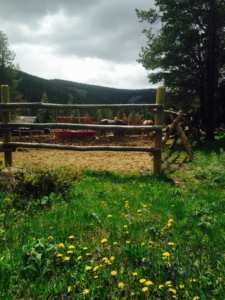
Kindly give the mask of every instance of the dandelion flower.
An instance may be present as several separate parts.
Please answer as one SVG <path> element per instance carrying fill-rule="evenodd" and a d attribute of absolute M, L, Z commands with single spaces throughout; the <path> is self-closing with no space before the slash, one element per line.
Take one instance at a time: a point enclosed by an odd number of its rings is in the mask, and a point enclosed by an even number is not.
<path fill-rule="evenodd" d="M 151 286 L 155 284 L 150 280 L 148 280 L 144 282 L 145 287 L 146 286 Z"/>
<path fill-rule="evenodd" d="M 93 272 L 96 272 L 100 267 L 101 266 L 96 266 L 93 268 Z"/>
<path fill-rule="evenodd" d="M 112 272 L 111 270 L 111 276 L 115 277 L 115 275 L 116 277 L 118 273 L 116 272 L 118 271 L 113 270 Z"/>
<path fill-rule="evenodd" d="M 184 284 L 179 284 L 179 288 L 182 289 L 184 289 L 185 285 L 184 287 Z"/>
<path fill-rule="evenodd" d="M 71 235 L 67 238 L 70 240 L 75 240 L 75 236 L 73 235 Z"/>
<path fill-rule="evenodd" d="M 142 284 L 144 284 L 146 281 L 146 279 L 144 278 L 142 278 L 138 281 Z"/>
<path fill-rule="evenodd" d="M 85 266 L 85 271 L 91 271 L 92 269 L 92 267 L 90 266 Z"/>
<path fill-rule="evenodd" d="M 56 253 L 56 255 L 55 253 L 56 257 L 60 258 L 64 256 L 63 255 L 62 253 Z"/>
<path fill-rule="evenodd" d="M 68 256 L 64 256 L 63 259 L 64 262 L 66 262 L 70 261 L 70 257 Z"/>
<path fill-rule="evenodd" d="M 168 244 L 167 242 L 168 246 L 175 247 L 177 245 L 173 242 L 168 242 Z"/>
<path fill-rule="evenodd" d="M 115 258 L 115 256 L 111 256 L 110 259 L 111 262 L 114 262 Z"/>
<path fill-rule="evenodd" d="M 199 296 L 195 296 L 191 299 L 194 300 L 199 300 L 201 298 Z"/>
<path fill-rule="evenodd" d="M 163 252 L 162 254 L 162 258 L 165 259 L 169 258 L 171 255 L 169 252 Z"/>
<path fill-rule="evenodd" d="M 171 285 L 172 287 L 172 281 L 167 281 L 165 282 L 166 286 L 170 287 Z"/>
<path fill-rule="evenodd" d="M 68 286 L 67 291 L 67 293 L 71 293 L 72 291 L 72 286 Z"/>
<path fill-rule="evenodd" d="M 47 238 L 50 243 L 53 239 L 54 240 L 53 236 L 49 235 L 51 236 L 47 236 L 49 237 Z"/>
<path fill-rule="evenodd" d="M 132 291 L 130 294 L 131 297 L 134 297 L 135 295 L 134 291 L 133 293 Z"/>
<path fill-rule="evenodd" d="M 89 294 L 90 292 L 90 290 L 88 289 L 84 289 L 82 293 L 84 296 Z"/>
<path fill-rule="evenodd" d="M 149 289 L 148 287 L 144 287 L 140 290 L 144 293 L 148 293 Z"/>
<path fill-rule="evenodd" d="M 65 247 L 64 243 L 59 243 L 57 246 L 57 247 L 63 249 L 61 248 L 65 248 Z"/>
<path fill-rule="evenodd" d="M 163 283 L 162 285 L 161 283 L 159 286 L 159 289 L 163 289 L 164 287 Z"/>
<path fill-rule="evenodd" d="M 70 250 L 74 250 L 75 248 L 75 246 L 73 245 L 69 245 L 68 248 Z"/>
<path fill-rule="evenodd" d="M 82 259 L 82 256 L 78 256 L 77 258 L 77 262 L 78 261 Z"/>
<path fill-rule="evenodd" d="M 116 242 L 113 242 L 114 247 L 115 246 L 118 245 L 118 242 L 114 241 Z"/>
<path fill-rule="evenodd" d="M 123 289 L 125 287 L 125 283 L 123 282 L 119 282 L 118 284 L 118 288 L 121 289 Z"/>
<path fill-rule="evenodd" d="M 176 295 L 177 292 L 176 289 L 172 288 L 169 288 L 168 291 L 175 295 Z"/>
<path fill-rule="evenodd" d="M 88 247 L 83 247 L 84 252 L 85 251 L 88 250 Z"/>
<path fill-rule="evenodd" d="M 109 241 L 105 238 L 104 238 L 101 240 L 101 244 L 105 244 Z"/>
<path fill-rule="evenodd" d="M 135 277 L 139 276 L 138 275 L 138 273 L 136 272 L 132 272 L 132 276 Z"/>
<path fill-rule="evenodd" d="M 67 254 L 70 255 L 74 254 L 74 251 L 70 250 L 69 251 L 68 249 Z"/>

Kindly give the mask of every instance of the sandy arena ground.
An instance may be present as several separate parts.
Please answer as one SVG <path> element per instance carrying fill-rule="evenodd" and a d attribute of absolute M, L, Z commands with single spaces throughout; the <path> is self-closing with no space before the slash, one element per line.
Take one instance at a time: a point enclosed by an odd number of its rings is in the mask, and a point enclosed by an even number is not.
<path fill-rule="evenodd" d="M 76 152 L 68 151 L 46 150 L 37 150 L 19 149 L 13 153 L 13 167 L 24 168 L 30 168 L 41 167 L 48 168 L 67 167 L 71 167 L 77 170 L 91 169 L 92 170 L 104 170 L 131 173 L 144 173 L 152 170 L 152 157 L 146 153 L 138 153 L 132 152 L 128 153 L 124 152 Z M 98 141 L 73 142 L 72 145 L 123 145 L 132 146 L 151 146 L 151 137 L 143 137 L 131 138 L 125 137 L 119 140 L 109 138 Z M 33 136 L 32 142 L 54 142 L 46 138 L 41 137 L 41 141 Z M 30 137 L 23 138 L 23 141 L 31 142 Z M 3 154 L 0 152 L 0 160 L 3 160 Z"/>

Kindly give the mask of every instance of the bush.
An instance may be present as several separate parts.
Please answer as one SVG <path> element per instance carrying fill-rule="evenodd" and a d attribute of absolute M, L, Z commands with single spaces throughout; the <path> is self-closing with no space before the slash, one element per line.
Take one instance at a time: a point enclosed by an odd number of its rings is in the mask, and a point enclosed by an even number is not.
<path fill-rule="evenodd" d="M 67 194 L 69 190 L 72 185 L 78 178 L 78 174 L 75 173 L 68 169 L 42 170 L 34 170 L 36 171 L 28 170 L 24 170 L 18 171 L 11 175 L 7 175 L 10 180 L 8 180 L 8 185 L 4 184 L 0 185 L 0 192 L 10 193 L 10 196 L 6 195 L 5 199 L 8 199 L 10 197 L 10 201 L 3 201 L 5 207 L 11 207 L 19 209 L 23 209 L 29 205 L 35 200 L 36 204 L 43 206 L 49 206 L 53 200 L 66 199 Z"/>

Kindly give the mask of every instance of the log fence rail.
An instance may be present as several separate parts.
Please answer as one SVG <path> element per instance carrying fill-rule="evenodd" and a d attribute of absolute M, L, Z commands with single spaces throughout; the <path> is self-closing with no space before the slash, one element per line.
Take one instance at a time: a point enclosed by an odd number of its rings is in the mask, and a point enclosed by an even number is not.
<path fill-rule="evenodd" d="M 108 104 L 110 105 L 98 104 L 95 105 L 91 104 L 86 105 L 78 104 L 57 104 L 36 102 L 28 103 L 10 103 L 9 91 L 9 87 L 5 85 L 1 85 L 1 90 L 0 113 L 2 117 L 2 121 L 0 124 L 0 131 L 3 135 L 3 140 L 0 144 L 0 151 L 4 152 L 4 161 L 5 167 L 11 167 L 13 162 L 12 159 L 12 153 L 18 148 L 49 149 L 78 151 L 114 151 L 137 152 L 145 152 L 153 155 L 153 173 L 159 175 L 162 171 L 162 137 L 163 123 L 164 109 L 165 89 L 160 87 L 157 91 L 156 104 Z M 154 137 L 155 141 L 153 147 L 109 146 L 78 146 L 58 144 L 12 142 L 11 137 L 11 131 L 24 127 L 34 129 L 89 129 L 105 131 L 118 130 L 118 129 L 127 132 L 154 132 Z M 128 109 L 147 109 L 155 114 L 155 125 L 151 126 L 109 125 L 85 124 L 55 123 L 33 123 L 29 124 L 25 123 L 11 122 L 10 117 L 12 112 L 15 114 L 18 110 L 35 109 L 57 110 L 64 109 L 62 110 L 85 109 L 106 109 L 104 108 L 119 109 L 123 108 Z"/>

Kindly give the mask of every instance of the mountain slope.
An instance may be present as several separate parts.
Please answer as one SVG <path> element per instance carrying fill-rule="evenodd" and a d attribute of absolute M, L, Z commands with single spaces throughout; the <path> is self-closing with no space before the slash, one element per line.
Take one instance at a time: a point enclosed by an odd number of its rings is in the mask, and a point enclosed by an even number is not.
<path fill-rule="evenodd" d="M 19 78 L 18 91 L 22 94 L 24 99 L 30 102 L 39 101 L 44 93 L 46 93 L 50 102 L 61 103 L 75 103 L 98 104 L 129 103 L 154 103 L 155 99 L 155 89 L 144 89 L 136 90 L 122 89 L 118 89 L 86 84 L 56 79 L 50 80 L 45 79 L 25 73 L 26 72 L 19 72 Z"/>

